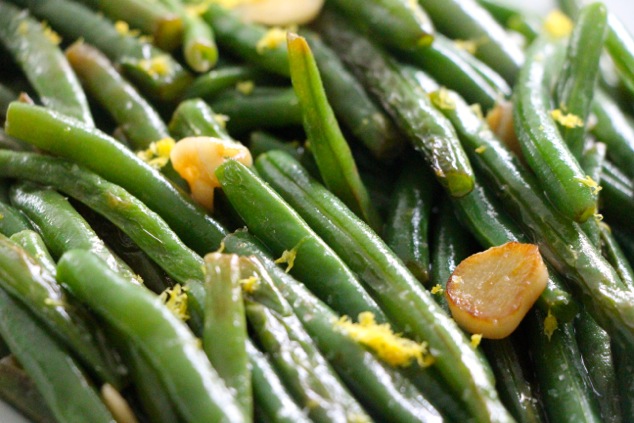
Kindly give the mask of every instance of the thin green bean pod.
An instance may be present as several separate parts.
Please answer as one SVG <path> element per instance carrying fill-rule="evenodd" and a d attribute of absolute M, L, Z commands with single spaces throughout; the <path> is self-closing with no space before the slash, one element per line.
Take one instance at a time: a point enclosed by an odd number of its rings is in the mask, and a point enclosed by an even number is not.
<path fill-rule="evenodd" d="M 90 382 L 81 366 L 70 356 L 68 351 L 58 343 L 47 330 L 40 325 L 26 309 L 2 289 L 0 289 L 0 333 L 29 375 L 33 378 L 34 382 L 56 420 L 70 423 L 91 422 L 111 423 L 114 419 L 100 397 L 94 385 Z"/>
<path fill-rule="evenodd" d="M 422 153 L 433 170 L 441 185 L 448 188 L 450 195 L 459 197 L 468 193 L 473 187 L 473 174 L 469 161 L 460 146 L 451 124 L 435 110 L 424 91 L 420 88 L 419 84 L 400 72 L 398 64 L 391 58 L 365 38 L 346 27 L 345 23 L 335 13 L 324 13 L 318 23 L 318 29 L 327 42 L 351 68 L 364 84 L 378 99 L 407 137 L 416 150 Z"/>
<path fill-rule="evenodd" d="M 10 240 L 14 242 L 25 250 L 45 271 L 54 276 L 56 273 L 56 264 L 49 252 L 41 236 L 37 232 L 27 229 L 16 233 L 9 237 Z"/>
<path fill-rule="evenodd" d="M 205 254 L 218 248 L 226 230 L 207 214 L 182 192 L 178 190 L 166 179 L 132 152 L 102 132 L 86 127 L 73 120 L 40 107 L 17 103 L 12 103 L 5 128 L 7 132 L 48 152 L 68 158 L 79 164 L 86 166 L 110 181 L 128 190 L 163 218 L 185 243 L 201 254 Z"/>
<path fill-rule="evenodd" d="M 596 190 L 591 180 L 588 179 L 562 138 L 553 117 L 555 112 L 565 113 L 559 109 L 553 109 L 551 104 L 550 85 L 558 66 L 562 45 L 548 35 L 543 33 L 531 46 L 527 53 L 527 58 L 519 77 L 514 97 L 514 121 L 517 134 L 524 156 L 552 203 L 567 217 L 581 223 L 596 214 Z"/>
<path fill-rule="evenodd" d="M 232 140 L 224 126 L 224 122 L 220 116 L 216 115 L 209 105 L 200 99 L 190 99 L 180 103 L 174 112 L 171 120 L 169 124 L 169 131 L 175 138 L 180 139 L 192 136 L 210 136 L 228 140 Z"/>
<path fill-rule="evenodd" d="M 213 368 L 188 327 L 163 305 L 156 295 L 142 287 L 130 284 L 111 271 L 103 261 L 89 252 L 80 250 L 66 252 L 58 264 L 58 278 L 78 300 L 85 304 L 111 326 L 125 335 L 139 348 L 153 368 L 159 370 L 157 374 L 175 403 L 185 422 L 217 421 L 244 422 L 236 402 Z"/>
<path fill-rule="evenodd" d="M 287 43 L 292 83 L 302 111 L 304 129 L 309 140 L 311 151 L 319 169 L 322 179 L 329 190 L 341 199 L 347 206 L 376 231 L 380 230 L 382 224 L 380 216 L 370 200 L 368 192 L 360 176 L 352 153 L 328 101 L 321 80 L 320 73 L 311 50 L 305 38 L 290 33 L 287 37 Z"/>
<path fill-rule="evenodd" d="M 586 129 L 586 122 L 590 114 L 592 102 L 599 73 L 599 64 L 607 33 L 607 9 L 603 3 L 594 3 L 583 8 L 578 15 L 568 44 L 565 61 L 556 81 L 554 100 L 564 113 L 571 114 L 579 118 L 583 123 L 571 127 L 559 124 L 559 128 L 563 138 L 575 158 L 580 161 L 584 149 Z"/>
<path fill-rule="evenodd" d="M 68 62 L 55 41 L 55 36 L 47 35 L 46 27 L 27 13 L 4 1 L 0 5 L 0 40 L 11 53 L 22 69 L 44 105 L 54 110 L 82 121 L 89 126 L 94 124 L 86 97 L 77 78 L 73 72 Z"/>

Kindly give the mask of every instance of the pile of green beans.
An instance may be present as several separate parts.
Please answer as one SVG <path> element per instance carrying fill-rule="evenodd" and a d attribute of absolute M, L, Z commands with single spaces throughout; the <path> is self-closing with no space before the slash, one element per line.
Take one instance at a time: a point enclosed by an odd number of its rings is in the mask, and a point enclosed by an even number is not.
<path fill-rule="evenodd" d="M 198 0 L 0 0 L 0 397 L 33 422 L 526 422 L 628 422 L 634 420 L 634 228 L 634 110 L 628 102 L 634 92 L 634 39 L 603 4 L 561 0 L 559 14 L 544 18 L 527 14 L 500 0 L 328 0 L 316 18 L 298 28 L 273 28 L 247 21 L 223 2 Z M 475 342 L 451 317 L 443 291 L 456 265 L 473 253 L 511 241 L 537 244 L 549 270 L 548 285 L 519 327 L 506 339 Z M 198 205 L 169 159 L 169 145 L 188 137 L 210 137 L 248 146 L 253 166 L 225 158 L 213 171 L 218 181 L 213 212 Z"/>

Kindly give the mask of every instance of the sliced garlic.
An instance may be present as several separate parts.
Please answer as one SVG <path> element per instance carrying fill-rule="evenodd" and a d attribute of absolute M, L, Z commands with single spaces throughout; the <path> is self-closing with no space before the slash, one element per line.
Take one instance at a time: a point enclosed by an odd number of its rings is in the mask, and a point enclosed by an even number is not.
<path fill-rule="evenodd" d="M 451 314 L 460 327 L 473 334 L 482 334 L 483 338 L 498 339 L 506 337 L 515 330 L 525 315 L 545 289 L 548 277 L 548 272 L 536 245 L 511 242 L 501 246 L 491 248 L 485 251 L 471 256 L 461 262 L 454 271 L 447 284 L 445 292 Z"/>
<path fill-rule="evenodd" d="M 324 0 L 241 0 L 233 8 L 245 21 L 259 23 L 267 25 L 282 25 L 301 24 L 309 22 L 315 18 L 319 13 L 324 3 Z"/>
<path fill-rule="evenodd" d="M 213 210 L 214 189 L 220 185 L 214 171 L 226 160 L 235 159 L 248 166 L 252 165 L 252 158 L 248 149 L 241 144 L 233 141 L 220 139 L 212 137 L 189 137 L 178 141 L 171 151 L 170 159 L 174 168 L 182 178 L 188 182 L 193 199 L 210 211 Z"/>

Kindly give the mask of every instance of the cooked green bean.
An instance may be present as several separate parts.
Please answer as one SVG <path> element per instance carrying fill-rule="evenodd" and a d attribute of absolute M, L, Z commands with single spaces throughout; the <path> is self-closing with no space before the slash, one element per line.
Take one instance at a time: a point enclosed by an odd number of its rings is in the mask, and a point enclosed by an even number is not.
<path fill-rule="evenodd" d="M 228 88 L 235 87 L 238 83 L 252 81 L 255 83 L 265 79 L 265 72 L 251 66 L 239 65 L 241 66 L 228 66 L 213 70 L 197 77 L 187 89 L 184 94 L 184 98 L 202 98 L 210 101 L 216 95 Z"/>
<path fill-rule="evenodd" d="M 58 46 L 57 34 L 51 35 L 50 30 L 27 13 L 2 0 L 0 4 L 0 40 L 19 64 L 45 106 L 64 114 L 80 120 L 88 125 L 94 125 L 86 97 L 76 77 Z"/>
<path fill-rule="evenodd" d="M 311 50 L 306 40 L 302 37 L 292 34 L 288 34 L 288 51 L 292 83 L 301 108 L 305 133 L 309 139 L 311 151 L 319 169 L 322 179 L 329 190 L 337 196 L 356 214 L 376 231 L 380 231 L 382 224 L 380 216 L 370 200 L 367 190 L 360 176 L 349 146 L 342 132 L 332 109 L 326 97 L 325 91 L 321 81 L 320 73 Z"/>
<path fill-rule="evenodd" d="M 95 171 L 110 181 L 127 189 L 163 218 L 185 243 L 201 254 L 205 254 L 218 248 L 225 231 L 223 227 L 209 216 L 154 169 L 140 159 L 132 152 L 102 132 L 79 125 L 74 121 L 40 107 L 19 103 L 12 103 L 5 128 L 7 132 L 44 150 L 73 160 Z"/>
<path fill-rule="evenodd" d="M 105 262 L 87 251 L 74 250 L 65 253 L 58 263 L 58 279 L 67 286 L 74 296 L 96 313 L 110 325 L 130 338 L 148 360 L 157 373 L 184 420 L 188 422 L 217 421 L 243 422 L 240 411 L 232 395 L 224 385 L 187 326 L 147 289 L 127 282 L 109 269 Z"/>
<path fill-rule="evenodd" d="M 14 207 L 8 204 L 8 202 L 0 201 L 0 233 L 8 237 L 18 232 L 29 229 L 32 229 L 32 225 L 24 215 Z"/>
<path fill-rule="evenodd" d="M 10 240 L 14 242 L 22 248 L 47 272 L 54 276 L 56 273 L 56 264 L 51 256 L 43 239 L 38 233 L 32 230 L 27 229 L 16 233 L 9 237 Z"/>
<path fill-rule="evenodd" d="M 192 136 L 210 136 L 230 140 L 232 139 L 217 116 L 207 103 L 200 99 L 190 99 L 180 103 L 174 112 L 171 120 L 169 124 L 169 130 L 173 136 L 179 139 Z"/>

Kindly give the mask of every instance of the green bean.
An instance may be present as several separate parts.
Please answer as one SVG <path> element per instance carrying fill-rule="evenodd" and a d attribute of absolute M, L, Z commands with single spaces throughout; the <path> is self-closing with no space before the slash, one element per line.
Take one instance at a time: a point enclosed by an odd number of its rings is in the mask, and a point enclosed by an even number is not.
<path fill-rule="evenodd" d="M 309 139 L 311 151 L 316 162 L 325 185 L 337 196 L 356 214 L 376 231 L 380 231 L 382 225 L 381 218 L 371 202 L 366 188 L 361 179 L 349 146 L 341 131 L 333 111 L 327 99 L 321 80 L 320 73 L 311 50 L 305 38 L 292 34 L 288 34 L 288 51 L 291 75 L 294 90 L 299 100 L 303 118 L 304 129 Z"/>
<path fill-rule="evenodd" d="M 252 372 L 254 397 L 256 410 L 259 408 L 269 421 L 275 423 L 306 423 L 310 422 L 304 410 L 300 409 L 281 382 L 280 378 L 276 373 L 268 358 L 261 352 L 248 340 L 246 345 Z"/>
<path fill-rule="evenodd" d="M 542 26 L 541 19 L 526 11 L 520 9 L 514 5 L 508 4 L 507 2 L 498 0 L 477 0 L 478 4 L 488 11 L 495 19 L 499 23 L 503 26 L 522 35 L 526 39 L 526 44 L 530 44 L 538 35 Z"/>
<path fill-rule="evenodd" d="M 303 147 L 296 141 L 286 142 L 268 133 L 261 131 L 256 131 L 251 133 L 249 143 L 249 149 L 253 157 L 256 158 L 261 154 L 265 153 L 272 150 L 281 150 L 292 156 L 304 166 L 314 178 L 321 181 L 321 176 L 308 142 Z M 364 182 L 368 182 L 364 177 Z"/>
<path fill-rule="evenodd" d="M 73 249 L 84 249 L 92 252 L 107 262 L 110 267 L 119 273 L 128 281 L 134 283 L 140 283 L 139 279 L 126 263 L 111 253 L 104 243 L 96 234 L 85 220 L 73 207 L 64 196 L 51 189 L 44 188 L 25 182 L 15 184 L 11 192 L 12 203 L 28 217 L 35 228 L 41 235 L 54 258 L 59 259 L 64 252 Z M 77 183 L 73 178 L 72 183 Z M 50 181 L 50 177 L 46 179 Z"/>
<path fill-rule="evenodd" d="M 470 164 L 459 144 L 455 132 L 448 121 L 434 109 L 425 92 L 421 90 L 417 82 L 410 79 L 401 72 L 396 62 L 366 39 L 347 28 L 338 16 L 332 13 L 327 13 L 318 21 L 318 28 L 328 43 L 352 69 L 368 89 L 373 92 L 407 137 L 416 150 L 422 153 L 432 168 L 442 186 L 447 187 L 452 196 L 461 196 L 467 194 L 473 187 L 473 176 Z"/>
<path fill-rule="evenodd" d="M 431 46 L 403 51 L 399 55 L 405 60 L 412 63 L 421 68 L 443 85 L 458 91 L 471 103 L 478 103 L 486 110 L 492 108 L 498 99 L 510 95 L 511 89 L 501 77 L 495 75 L 493 71 L 482 63 L 478 63 L 479 69 L 484 69 L 485 75 L 481 74 L 474 66 L 475 59 L 467 52 L 459 49 L 453 42 L 438 34 Z M 491 78 L 486 77 L 493 74 Z"/>
<path fill-rule="evenodd" d="M 241 282 L 250 276 L 238 256 L 219 253 L 212 253 L 205 256 L 205 278 L 206 300 L 204 328 L 202 339 L 203 343 L 203 349 L 225 384 L 233 393 L 246 421 L 252 420 L 253 410 L 253 399 L 249 361 L 246 348 L 247 328 L 245 313 L 245 307 L 243 303 Z"/>
<path fill-rule="evenodd" d="M 39 107 L 14 102 L 9 111 L 9 116 L 5 128 L 7 132 L 44 150 L 70 159 L 91 169 L 112 182 L 128 190 L 163 218 L 185 243 L 201 254 L 216 250 L 225 231 L 223 227 L 209 216 L 156 171 L 119 143 L 99 131 L 90 129 L 62 116 Z"/>
<path fill-rule="evenodd" d="M 82 121 L 88 125 L 94 125 L 86 97 L 76 77 L 56 43 L 54 38 L 42 24 L 14 6 L 6 2 L 0 2 L 0 40 L 19 64 L 45 106 Z"/>
<path fill-rule="evenodd" d="M 475 55 L 501 75 L 509 84 L 513 84 L 520 66 L 523 61 L 523 54 L 519 47 L 512 41 L 508 35 L 485 9 L 478 5 L 475 0 L 419 0 L 419 4 L 427 11 L 439 31 L 453 38 L 475 41 L 478 45 Z"/>
<path fill-rule="evenodd" d="M 187 89 L 184 94 L 184 98 L 202 98 L 210 101 L 216 95 L 228 88 L 234 87 L 241 82 L 252 81 L 257 82 L 265 80 L 265 73 L 251 66 L 239 65 L 234 66 L 228 66 L 213 70 L 197 77 Z"/>
<path fill-rule="evenodd" d="M 627 116 L 620 108 L 614 100 L 609 97 L 606 93 L 599 89 L 595 94 L 595 101 L 593 102 L 592 111 L 597 119 L 597 123 L 591 130 L 592 134 L 599 140 L 607 145 L 607 152 L 608 156 L 622 171 L 626 172 L 630 178 L 634 178 L 634 127 Z"/>
<path fill-rule="evenodd" d="M 614 364 L 613 355 L 609 336 L 586 311 L 582 310 L 574 321 L 574 332 L 583 361 L 584 366 L 590 379 L 594 393 L 598 399 L 599 410 L 604 421 L 616 423 L 622 421 L 616 378 L 616 371 Z"/>
<path fill-rule="evenodd" d="M 361 0 L 335 0 L 330 2 L 347 15 L 350 20 L 365 31 L 370 32 L 382 43 L 395 48 L 407 48 L 430 45 L 434 39 L 434 30 L 431 20 L 417 2 L 410 2 L 403 0 L 381 0 L 369 3 Z"/>
<path fill-rule="evenodd" d="M 601 195 L 603 206 L 603 212 L 609 221 L 618 223 L 631 228 L 631 219 L 629 215 L 626 211 L 634 207 L 634 187 L 628 178 L 622 179 L 617 179 L 611 174 L 605 171 L 605 166 L 602 175 L 602 188 Z"/>
<path fill-rule="evenodd" d="M 526 171 L 515 156 L 483 126 L 483 122 L 474 114 L 462 114 L 454 121 L 463 143 L 472 160 L 494 186 L 507 210 L 517 219 L 532 240 L 539 246 L 540 252 L 555 268 L 559 272 L 570 278 L 583 293 L 583 303 L 600 325 L 607 330 L 611 337 L 629 345 L 634 345 L 634 311 L 632 294 L 626 291 L 623 283 L 615 272 L 576 224 L 555 211 L 544 196 L 542 189 L 538 187 L 535 178 Z M 447 93 L 453 104 L 458 104 L 460 100 L 458 96 Z M 455 110 L 468 110 L 461 107 Z"/>
<path fill-rule="evenodd" d="M 168 288 L 174 287 L 175 281 L 154 261 L 124 232 L 120 229 L 112 222 L 104 218 L 94 210 L 79 202 L 74 201 L 74 207 L 86 220 L 94 231 L 106 244 L 111 249 L 113 253 L 125 261 L 135 273 L 143 282 L 144 286 L 156 293 L 161 293 Z"/>
<path fill-rule="evenodd" d="M 435 185 L 433 177 L 422 161 L 413 159 L 407 162 L 404 166 L 395 185 L 389 209 L 390 213 L 387 219 L 383 237 L 386 243 L 403 262 L 415 277 L 425 285 L 429 285 L 429 241 L 428 230 Z"/>
<path fill-rule="evenodd" d="M 385 321 L 383 313 L 349 269 L 324 241 L 311 230 L 304 220 L 252 171 L 238 162 L 229 160 L 222 164 L 216 172 L 222 188 L 231 203 L 246 223 L 250 231 L 264 241 L 269 248 L 283 260 L 290 256 L 291 261 L 286 264 L 290 272 L 300 280 L 323 301 L 339 313 L 354 316 L 365 311 L 374 312 L 378 321 Z M 321 269 L 318 273 L 314 269 Z"/>
<path fill-rule="evenodd" d="M 18 95 L 10 88 L 1 83 L 0 84 L 0 119 L 5 120 L 7 110 L 9 103 L 17 99 Z"/>
<path fill-rule="evenodd" d="M 583 8 L 578 15 L 568 44 L 566 56 L 563 66 L 556 81 L 554 101 L 565 113 L 575 115 L 585 123 L 578 126 L 570 127 L 559 124 L 559 128 L 563 138 L 575 158 L 580 161 L 584 146 L 586 130 L 586 122 L 590 114 L 592 101 L 599 73 L 599 63 L 607 33 L 607 8 L 601 3 L 594 3 Z"/>
<path fill-rule="evenodd" d="M 221 114 L 228 116 L 227 128 L 229 132 L 238 134 L 264 128 L 283 128 L 289 126 L 300 126 L 302 122 L 302 111 L 296 93 L 290 88 L 266 87 L 255 87 L 251 92 L 245 93 L 235 89 L 226 91 L 217 96 L 210 103 L 211 108 Z"/>
<path fill-rule="evenodd" d="M 232 139 L 226 131 L 222 122 L 210 107 L 202 99 L 190 99 L 180 103 L 174 112 L 171 120 L 169 124 L 169 131 L 175 138 L 180 139 L 192 136 L 210 136 L 230 140 Z"/>
<path fill-rule="evenodd" d="M 176 409 L 175 405 L 167 393 L 163 384 L 158 375 L 158 371 L 153 368 L 137 347 L 123 337 L 117 337 L 117 343 L 130 370 L 130 377 L 133 382 L 132 387 L 141 404 L 142 409 L 153 422 L 160 423 L 177 423 L 181 421 Z"/>
<path fill-rule="evenodd" d="M 5 149 L 17 151 L 32 151 L 35 149 L 30 145 L 23 141 L 7 135 L 3 128 L 0 128 L 0 148 Z"/>
<path fill-rule="evenodd" d="M 545 34 L 533 42 L 527 54 L 527 58 L 518 80 L 518 88 L 514 95 L 514 118 L 518 138 L 525 158 L 540 182 L 548 197 L 565 216 L 578 222 L 584 222 L 596 213 L 596 194 L 591 181 L 584 183 L 587 179 L 579 164 L 565 144 L 551 115 L 552 111 L 549 88 L 558 64 L 562 45 Z"/>
<path fill-rule="evenodd" d="M 51 335 L 35 321 L 28 311 L 2 289 L 0 289 L 0 333 L 3 339 L 7 341 L 13 353 L 33 380 L 56 420 L 66 422 L 113 422 L 113 418 L 79 364 L 69 356 L 69 352 L 57 343 Z"/>
<path fill-rule="evenodd" d="M 486 356 L 491 365 L 495 375 L 497 388 L 502 400 L 517 421 L 521 423 L 538 423 L 543 421 L 543 413 L 536 393 L 524 374 L 519 351 L 510 338 L 498 340 L 483 340 L 482 347 Z"/>
<path fill-rule="evenodd" d="M 634 39 L 620 20 L 613 14 L 609 14 L 608 19 L 609 28 L 606 43 L 606 48 L 615 64 L 621 78 L 627 88 L 630 92 L 634 92 Z"/>
<path fill-rule="evenodd" d="M 158 113 L 138 92 L 134 87 L 123 78 L 108 59 L 98 50 L 84 43 L 75 43 L 66 50 L 66 55 L 70 63 L 89 95 L 97 101 L 114 119 L 123 132 L 133 150 L 146 150 L 151 143 L 169 137 L 167 129 Z"/>
<path fill-rule="evenodd" d="M 279 75 L 289 76 L 289 68 L 287 52 L 285 42 L 269 46 L 259 47 L 259 43 L 267 33 L 267 28 L 261 25 L 244 23 L 237 14 L 219 4 L 211 3 L 202 17 L 214 29 L 219 45 L 235 55 L 239 56 L 247 62 Z"/>
<path fill-rule="evenodd" d="M 544 323 L 545 315 L 536 310 L 528 315 L 529 332 L 532 358 L 545 410 L 549 421 L 567 422 L 598 422 L 602 421 L 594 394 L 580 358 L 580 353 L 570 324 L 561 325 L 549 336 L 544 330 Z"/>
<path fill-rule="evenodd" d="M 631 354 L 631 349 L 623 347 L 617 343 L 613 343 L 614 356 L 615 360 L 615 365 L 618 370 L 616 374 L 617 378 L 618 390 L 622 416 L 626 417 L 634 415 L 634 395 L 634 361 Z"/>
<path fill-rule="evenodd" d="M 295 316 L 287 311 L 283 314 L 247 297 L 245 301 L 245 308 L 249 323 L 263 347 L 270 357 L 288 389 L 302 408 L 307 408 L 310 419 L 316 422 L 345 422 L 349 421 L 370 422 L 370 418 L 342 384 L 325 359 L 318 350 Z M 289 309 L 288 304 L 280 304 L 284 308 Z"/>
<path fill-rule="evenodd" d="M 179 97 L 191 80 L 191 75 L 175 60 L 167 53 L 136 37 L 120 33 L 112 22 L 82 5 L 69 0 L 16 0 L 17 3 L 28 5 L 32 13 L 41 19 L 45 20 L 55 29 L 70 41 L 81 39 L 99 49 L 114 62 L 121 65 L 124 70 L 141 90 L 153 98 L 163 101 L 172 101 Z M 113 3 L 113 7 L 117 7 L 118 3 Z M 68 16 L 73 16 L 72 20 L 68 20 Z"/>
<path fill-rule="evenodd" d="M 597 142 L 592 144 L 589 148 L 585 150 L 583 154 L 580 158 L 580 165 L 584 172 L 592 178 L 597 184 L 601 184 L 602 170 L 606 154 L 606 145 L 602 143 Z M 598 248 L 600 247 L 600 231 L 597 219 L 590 219 L 582 224 L 581 227 L 588 236 L 593 245 Z"/>
<path fill-rule="evenodd" d="M 182 18 L 165 7 L 161 2 L 141 0 L 125 0 L 118 2 L 113 2 L 106 0 L 79 0 L 83 3 L 94 9 L 98 9 L 108 17 L 114 21 L 124 21 L 130 24 L 130 26 L 152 36 L 153 42 L 158 46 L 169 51 L 172 50 L 180 45 L 183 37 L 183 28 L 184 24 Z"/>
<path fill-rule="evenodd" d="M 433 236 L 431 242 L 431 269 L 430 278 L 431 286 L 435 287 L 439 286 L 442 290 L 434 294 L 434 298 L 446 313 L 450 313 L 445 295 L 442 295 L 446 287 L 447 282 L 457 265 L 463 260 L 476 251 L 475 248 L 475 243 L 469 233 L 458 221 L 454 212 L 452 204 L 448 197 L 443 197 L 440 206 L 434 226 Z"/>
<path fill-rule="evenodd" d="M 19 411 L 32 422 L 37 423 L 55 423 L 55 419 L 47 405 L 35 386 L 31 377 L 22 369 L 13 356 L 8 355 L 0 360 L 0 397 Z"/>
<path fill-rule="evenodd" d="M 605 224 L 600 224 L 600 233 L 603 253 L 606 258 L 614 268 L 619 275 L 622 281 L 629 287 L 634 287 L 634 271 L 632 268 L 631 263 L 626 256 L 619 243 L 615 238 L 610 227 Z"/>
<path fill-rule="evenodd" d="M 323 187 L 311 179 L 301 167 L 288 156 L 278 152 L 271 152 L 256 159 L 256 169 L 268 183 L 289 202 L 308 223 L 342 258 L 358 276 L 380 305 L 396 329 L 419 341 L 427 341 L 430 349 L 435 352 L 433 370 L 440 374 L 454 393 L 465 402 L 465 408 L 477 419 L 498 419 L 503 421 L 510 417 L 499 402 L 489 373 L 454 322 L 443 312 L 428 293 L 382 240 L 353 214 L 342 205 L 340 201 Z"/>
<path fill-rule="evenodd" d="M 185 421 L 243 421 L 238 406 L 203 352 L 198 346 L 196 339 L 184 323 L 159 301 L 155 295 L 145 288 L 130 284 L 111 271 L 105 263 L 88 251 L 74 250 L 64 254 L 58 264 L 58 279 L 65 284 L 76 298 L 89 307 L 110 325 L 125 334 L 142 352 L 157 373 Z"/>
<path fill-rule="evenodd" d="M 394 421 L 432 421 L 438 418 L 437 412 L 417 390 L 392 366 L 377 359 L 363 347 L 332 325 L 340 317 L 320 301 L 301 284 L 277 266 L 257 240 L 246 231 L 240 231 L 227 236 L 224 241 L 227 249 L 245 256 L 255 256 L 262 267 L 259 273 L 266 277 L 270 277 L 272 283 L 286 299 L 299 319 L 322 353 L 362 404 L 379 419 Z M 432 382 L 426 377 L 430 375 L 423 369 L 412 369 L 414 373 L 430 382 L 425 387 L 430 390 L 429 398 L 436 402 L 443 393 L 429 389 Z M 266 286 L 257 288 L 264 290 Z"/>
<path fill-rule="evenodd" d="M 182 50 L 185 61 L 195 72 L 206 72 L 217 64 L 218 56 L 218 52 L 213 31 L 211 27 L 199 16 L 186 10 L 180 0 L 160 0 L 159 2 L 173 12 L 178 14 L 184 22 L 184 30 L 182 42 Z"/>
<path fill-rule="evenodd" d="M 49 252 L 41 236 L 37 232 L 27 229 L 16 233 L 9 237 L 10 240 L 14 242 L 26 251 L 45 271 L 54 276 L 56 273 L 56 264 Z"/>
<path fill-rule="evenodd" d="M 0 201 L 0 233 L 8 237 L 18 232 L 25 230 L 32 229 L 32 225 L 24 215 L 14 207 L 3 201 Z"/>
<path fill-rule="evenodd" d="M 315 57 L 323 84 L 329 101 L 339 121 L 360 141 L 367 147 L 374 157 L 380 160 L 389 160 L 395 158 L 402 150 L 405 144 L 402 136 L 385 112 L 372 101 L 361 84 L 345 67 L 339 58 L 321 39 L 318 35 L 310 31 L 303 30 L 299 33 L 306 38 Z"/>

